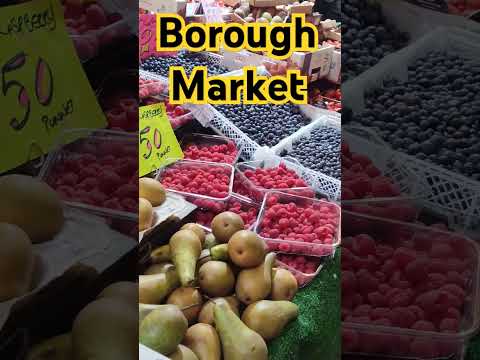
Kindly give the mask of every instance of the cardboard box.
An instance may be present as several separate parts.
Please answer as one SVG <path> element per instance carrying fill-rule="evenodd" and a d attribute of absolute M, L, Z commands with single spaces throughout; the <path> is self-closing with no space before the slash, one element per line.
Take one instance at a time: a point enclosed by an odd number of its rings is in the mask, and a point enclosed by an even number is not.
<path fill-rule="evenodd" d="M 330 81 L 340 85 L 341 81 L 341 51 L 335 50 L 334 50 L 332 54 L 332 58 L 329 72 L 326 78 Z"/>
<path fill-rule="evenodd" d="M 288 11 L 292 14 L 304 14 L 308 15 L 312 14 L 314 4 L 309 2 L 305 3 L 302 3 L 298 5 L 292 5 L 288 7 Z"/>
<path fill-rule="evenodd" d="M 342 32 L 331 29 L 333 30 L 329 30 L 324 33 L 326 39 L 329 39 L 337 41 L 341 41 L 341 33 Z"/>
<path fill-rule="evenodd" d="M 274 7 L 278 5 L 288 5 L 289 1 L 287 0 L 249 0 L 249 2 L 250 6 L 257 7 Z"/>
<path fill-rule="evenodd" d="M 147 10 L 153 13 L 177 13 L 183 16 L 185 15 L 186 6 L 187 4 L 186 0 L 139 0 L 139 8 Z"/>
<path fill-rule="evenodd" d="M 334 48 L 334 46 L 328 46 L 324 47 L 320 47 L 317 51 L 307 53 L 301 52 L 293 52 L 291 59 L 301 71 L 302 75 L 308 76 L 309 82 L 312 82 L 325 77 L 329 74 L 331 65 Z"/>

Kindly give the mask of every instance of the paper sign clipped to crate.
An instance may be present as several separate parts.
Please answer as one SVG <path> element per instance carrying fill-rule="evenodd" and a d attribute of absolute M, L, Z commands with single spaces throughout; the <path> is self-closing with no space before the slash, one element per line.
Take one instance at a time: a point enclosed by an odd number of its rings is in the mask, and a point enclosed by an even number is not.
<path fill-rule="evenodd" d="M 175 159 L 183 159 L 184 155 L 174 133 L 167 115 L 164 103 L 159 103 L 139 108 L 139 176 L 141 177 L 169 164 L 175 161 Z"/>
<path fill-rule="evenodd" d="M 9 149 L 0 156 L 0 172 L 11 169 L 48 152 L 54 144 L 61 131 L 73 128 L 105 128 L 106 120 L 76 54 L 73 44 L 66 31 L 60 1 L 37 0 L 13 6 L 2 7 L 0 14 L 0 141 L 4 149 Z"/>

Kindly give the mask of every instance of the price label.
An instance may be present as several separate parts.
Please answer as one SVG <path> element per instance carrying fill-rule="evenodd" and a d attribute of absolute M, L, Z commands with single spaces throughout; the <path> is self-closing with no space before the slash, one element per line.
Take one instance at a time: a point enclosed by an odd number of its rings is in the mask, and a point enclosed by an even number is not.
<path fill-rule="evenodd" d="M 36 149 L 36 156 L 49 151 L 61 130 L 73 128 L 96 128 L 105 126 L 106 120 L 86 77 L 64 25 L 63 12 L 59 1 L 51 0 L 39 0 L 2 8 L 0 12 L 0 95 L 0 141 L 3 147 L 10 150 L 0 155 L 0 172 L 19 166 L 32 158 L 32 148 Z"/>
<path fill-rule="evenodd" d="M 183 159 L 184 155 L 174 133 L 166 113 L 165 107 L 163 103 L 159 103 L 139 108 L 139 161 L 140 167 L 139 176 L 141 177 L 173 162 L 177 159 Z"/>

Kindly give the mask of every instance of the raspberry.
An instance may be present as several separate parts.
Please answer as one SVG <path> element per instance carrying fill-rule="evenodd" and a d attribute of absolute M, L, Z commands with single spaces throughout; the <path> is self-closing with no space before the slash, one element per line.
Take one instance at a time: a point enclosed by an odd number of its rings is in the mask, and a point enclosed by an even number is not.
<path fill-rule="evenodd" d="M 411 327 L 411 329 L 422 331 L 436 331 L 436 328 L 434 324 L 428 321 L 422 320 L 417 320 Z"/>

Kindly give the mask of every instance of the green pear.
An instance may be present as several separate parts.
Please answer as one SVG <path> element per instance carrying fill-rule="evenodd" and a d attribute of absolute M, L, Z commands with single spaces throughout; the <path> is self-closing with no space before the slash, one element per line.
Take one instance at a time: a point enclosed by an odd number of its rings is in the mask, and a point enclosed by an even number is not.
<path fill-rule="evenodd" d="M 267 341 L 279 336 L 282 331 L 287 324 L 298 316 L 298 306 L 292 302 L 286 301 L 278 301 L 262 300 L 249 305 L 242 315 L 242 321 L 251 329 L 259 334 Z"/>
<path fill-rule="evenodd" d="M 152 263 L 157 264 L 155 263 L 160 263 L 171 260 L 171 254 L 170 245 L 167 244 L 159 247 L 153 250 L 150 255 L 150 260 L 151 258 Z"/>
<path fill-rule="evenodd" d="M 210 252 L 212 260 L 227 261 L 229 261 L 228 244 L 220 244 L 210 248 Z"/>
<path fill-rule="evenodd" d="M 180 230 L 173 235 L 170 240 L 170 247 L 172 260 L 177 270 L 180 280 L 183 287 L 190 287 L 194 285 L 195 281 L 195 274 L 198 260 L 202 250 L 201 242 L 196 233 L 191 230 Z"/>
<path fill-rule="evenodd" d="M 186 333 L 183 342 L 183 344 L 189 348 L 195 353 L 199 360 L 221 360 L 221 346 L 219 337 L 216 330 L 210 325 L 202 323 L 197 323 L 189 328 Z"/>
<path fill-rule="evenodd" d="M 213 310 L 216 303 L 224 302 L 228 304 L 232 311 L 239 317 L 239 303 L 237 299 L 233 296 L 229 296 L 227 297 L 218 297 L 210 300 L 204 304 L 202 308 L 198 317 L 198 322 L 208 324 L 214 326 L 214 321 Z"/>
<path fill-rule="evenodd" d="M 139 331 L 139 339 L 140 343 L 155 351 L 167 356 L 174 352 L 184 337 L 188 327 L 188 322 L 181 310 L 175 305 L 159 305 L 157 308 L 146 315 L 140 324 Z"/>
<path fill-rule="evenodd" d="M 274 272 L 272 282 L 271 300 L 282 300 L 291 301 L 295 296 L 298 290 L 298 284 L 296 279 L 294 275 L 289 271 L 285 269 L 279 268 L 274 268 Z"/>
<path fill-rule="evenodd" d="M 161 305 L 162 306 L 164 305 L 146 304 L 139 303 L 138 305 L 139 307 L 139 325 L 147 315 L 154 310 L 158 309 Z"/>
<path fill-rule="evenodd" d="M 173 264 L 169 262 L 163 262 L 156 264 L 158 263 L 153 264 L 146 269 L 144 273 L 144 275 L 154 275 L 163 273 L 168 272 L 171 268 L 175 268 Z"/>
<path fill-rule="evenodd" d="M 254 268 L 244 269 L 238 274 L 236 286 L 236 296 L 241 302 L 247 305 L 257 301 L 265 299 L 270 294 L 272 287 L 272 274 L 276 256 L 275 253 L 269 253 L 262 264 Z"/>
<path fill-rule="evenodd" d="M 146 304 L 158 304 L 175 289 L 180 286 L 179 279 L 174 267 L 170 267 L 167 272 L 154 275 L 139 275 L 138 302 Z"/>
<path fill-rule="evenodd" d="M 183 345 L 179 344 L 176 351 L 172 354 L 169 356 L 171 360 L 199 360 L 198 358 L 192 350 L 187 347 Z"/>
<path fill-rule="evenodd" d="M 261 336 L 246 326 L 234 312 L 230 308 L 227 304 L 223 303 L 215 304 L 214 311 L 214 319 L 217 331 L 221 340 L 223 351 L 223 360 L 268 360 L 268 354 L 267 345 Z"/>

